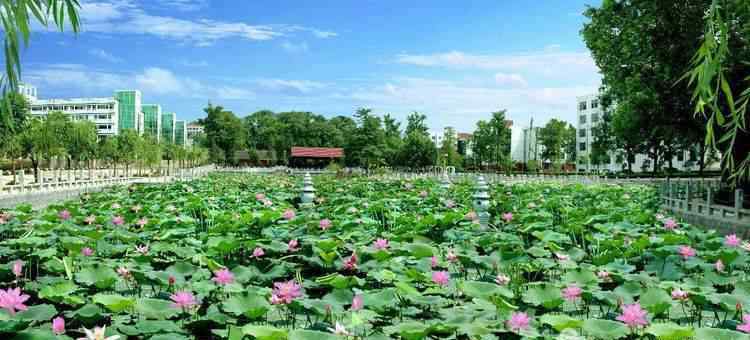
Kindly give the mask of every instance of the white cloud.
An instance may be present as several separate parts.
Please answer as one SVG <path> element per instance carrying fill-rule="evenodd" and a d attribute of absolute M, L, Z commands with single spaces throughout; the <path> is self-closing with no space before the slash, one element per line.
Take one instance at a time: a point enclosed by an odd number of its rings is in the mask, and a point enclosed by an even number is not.
<path fill-rule="evenodd" d="M 182 11 L 195 11 L 204 8 L 208 6 L 208 0 L 155 0 L 160 4 L 166 7 L 170 7 Z"/>
<path fill-rule="evenodd" d="M 263 89 L 264 89 L 283 94 L 294 95 L 306 94 L 318 89 L 324 88 L 325 84 L 318 82 L 306 80 L 295 80 L 273 79 L 258 79 L 257 84 Z"/>
<path fill-rule="evenodd" d="M 300 53 L 307 52 L 308 50 L 308 44 L 304 42 L 297 44 L 292 43 L 287 41 L 286 41 L 281 44 L 282 48 L 288 52 L 293 53 Z"/>
<path fill-rule="evenodd" d="M 54 64 L 36 68 L 28 67 L 24 75 L 24 81 L 35 85 L 40 88 L 40 92 L 51 89 L 97 96 L 109 96 L 117 89 L 140 89 L 145 96 L 164 95 L 184 98 L 252 100 L 256 97 L 251 90 L 226 84 L 208 84 L 191 78 L 178 75 L 170 70 L 156 67 L 150 67 L 136 73 L 115 73 L 95 70 L 88 66 L 77 64 Z"/>
<path fill-rule="evenodd" d="M 91 49 L 90 51 L 89 49 L 89 54 L 96 57 L 109 62 L 114 63 L 118 63 L 123 61 L 122 59 L 116 56 L 115 56 L 108 52 L 101 49 Z"/>
<path fill-rule="evenodd" d="M 82 28 L 88 32 L 114 34 L 130 34 L 153 35 L 161 38 L 181 41 L 199 46 L 209 46 L 219 40 L 233 38 L 255 41 L 264 41 L 289 36 L 293 33 L 300 31 L 307 32 L 319 38 L 328 38 L 336 36 L 335 32 L 325 31 L 315 28 L 293 25 L 255 25 L 242 22 L 235 22 L 207 19 L 186 19 L 169 16 L 153 15 L 129 0 L 101 0 L 82 5 L 81 14 L 83 23 Z M 207 1 L 173 0 L 159 0 L 159 4 L 185 9 L 192 9 L 196 6 L 207 5 Z"/>
<path fill-rule="evenodd" d="M 573 72 L 579 72 L 596 73 L 598 70 L 589 52 L 542 52 L 513 55 L 492 55 L 470 54 L 458 51 L 433 54 L 401 54 L 396 57 L 397 63 L 428 67 L 438 67 L 462 69 L 471 69 L 505 71 L 513 71 L 517 73 L 527 72 L 536 74 L 553 75 L 569 74 Z"/>
<path fill-rule="evenodd" d="M 339 100 L 350 100 L 352 107 L 361 106 L 370 107 L 379 112 L 391 112 L 404 118 L 408 112 L 415 110 L 425 113 L 432 128 L 440 129 L 444 126 L 453 126 L 463 131 L 471 131 L 478 119 L 488 119 L 491 112 L 501 109 L 507 109 L 510 119 L 520 120 L 516 125 L 523 126 L 532 115 L 536 122 L 544 123 L 549 119 L 554 117 L 573 122 L 576 114 L 575 97 L 595 92 L 598 87 L 585 85 L 564 87 L 520 88 L 499 88 L 495 86 L 485 86 L 453 81 L 417 78 L 395 78 L 383 85 L 357 88 Z"/>
<path fill-rule="evenodd" d="M 498 85 L 502 86 L 517 87 L 527 87 L 528 85 L 527 81 L 519 74 L 514 74 L 497 73 L 495 76 L 495 81 Z"/>

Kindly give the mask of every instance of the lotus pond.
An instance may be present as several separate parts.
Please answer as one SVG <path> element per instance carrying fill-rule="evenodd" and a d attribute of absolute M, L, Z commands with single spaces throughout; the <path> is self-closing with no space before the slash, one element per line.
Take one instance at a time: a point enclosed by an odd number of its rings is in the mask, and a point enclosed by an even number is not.
<path fill-rule="evenodd" d="M 316 177 L 317 198 L 314 208 L 299 205 L 301 178 L 272 175 L 214 175 L 201 180 L 166 185 L 120 187 L 36 211 L 24 206 L 0 213 L 0 338 L 5 339 L 373 339 L 748 339 L 750 298 L 748 245 L 737 236 L 707 232 L 659 214 L 656 193 L 646 186 L 629 186 L 538 184 L 492 185 L 491 226 L 482 229 L 472 209 L 473 183 L 455 183 L 447 192 L 435 181 Z"/>

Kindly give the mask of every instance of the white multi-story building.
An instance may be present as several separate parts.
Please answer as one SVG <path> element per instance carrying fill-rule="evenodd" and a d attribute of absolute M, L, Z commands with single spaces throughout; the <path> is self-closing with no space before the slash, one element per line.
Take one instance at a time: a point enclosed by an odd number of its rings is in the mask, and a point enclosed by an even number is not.
<path fill-rule="evenodd" d="M 532 118 L 528 127 L 513 127 L 511 130 L 511 157 L 514 162 L 526 164 L 530 161 L 543 161 L 542 158 L 543 147 L 538 140 L 538 135 L 540 127 L 535 127 Z"/>
<path fill-rule="evenodd" d="M 628 161 L 625 154 L 622 150 L 612 150 L 608 152 L 609 157 L 609 161 L 604 164 L 596 165 L 591 164 L 591 155 L 592 145 L 595 139 L 594 132 L 595 127 L 603 120 L 603 113 L 598 94 L 591 94 L 589 95 L 577 97 L 577 123 L 576 142 L 578 162 L 577 160 L 577 168 L 580 171 L 592 171 L 596 170 L 619 171 L 626 169 Z M 696 163 L 695 154 L 687 151 L 679 152 L 672 161 L 672 165 L 679 170 L 684 170 Z M 631 167 L 634 172 L 649 171 L 653 166 L 652 160 L 646 154 L 636 154 Z"/>
<path fill-rule="evenodd" d="M 194 123 L 189 123 L 186 128 L 187 132 L 187 137 L 188 145 L 193 145 L 193 142 L 196 135 L 202 134 L 206 131 L 202 125 Z"/>
<path fill-rule="evenodd" d="M 19 92 L 25 96 L 29 102 L 30 106 L 30 115 L 33 117 L 45 117 L 50 113 L 56 111 L 62 112 L 69 116 L 72 120 L 88 120 L 95 124 L 98 136 L 110 136 L 118 134 L 118 101 L 114 98 L 83 98 L 61 99 L 38 99 L 36 87 L 24 84 L 19 86 Z"/>

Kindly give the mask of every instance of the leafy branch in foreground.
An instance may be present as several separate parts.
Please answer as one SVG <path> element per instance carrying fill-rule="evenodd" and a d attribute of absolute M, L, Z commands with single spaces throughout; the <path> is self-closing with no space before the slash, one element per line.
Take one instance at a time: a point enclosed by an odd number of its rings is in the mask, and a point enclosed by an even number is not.
<path fill-rule="evenodd" d="M 744 90 L 736 99 L 729 80 L 731 76 L 727 74 L 727 60 L 730 54 L 730 26 L 738 22 L 726 19 L 722 14 L 723 7 L 719 0 L 715 0 L 707 12 L 705 32 L 702 43 L 691 63 L 691 69 L 680 80 L 688 79 L 690 86 L 694 86 L 693 100 L 695 104 L 695 113 L 707 117 L 705 142 L 708 147 L 722 152 L 722 167 L 733 185 L 750 180 L 750 153 L 738 143 L 747 129 L 746 120 L 748 103 L 750 99 L 750 87 Z M 734 13 L 750 14 L 750 5 L 740 3 Z M 730 5 L 729 1 L 724 4 Z M 750 80 L 747 76 L 746 81 Z"/>

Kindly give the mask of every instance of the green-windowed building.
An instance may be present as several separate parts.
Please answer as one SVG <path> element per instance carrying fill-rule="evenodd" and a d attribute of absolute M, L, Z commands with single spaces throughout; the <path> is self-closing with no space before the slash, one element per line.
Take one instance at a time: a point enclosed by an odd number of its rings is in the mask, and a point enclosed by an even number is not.
<path fill-rule="evenodd" d="M 162 120 L 161 122 L 162 111 L 161 106 L 157 104 L 143 104 L 142 107 L 144 123 L 144 134 L 150 135 L 154 137 L 158 140 L 160 140 L 161 132 Z"/>
<path fill-rule="evenodd" d="M 186 122 L 183 120 L 177 120 L 175 124 L 175 144 L 178 145 L 185 146 L 187 141 L 187 129 Z"/>
<path fill-rule="evenodd" d="M 175 143 L 175 136 L 176 114 L 174 113 L 163 113 L 161 116 L 161 141 L 168 143 Z"/>
<path fill-rule="evenodd" d="M 132 129 L 142 133 L 144 130 L 144 122 L 141 101 L 142 98 L 140 90 L 121 90 L 115 92 L 115 98 L 118 103 L 118 127 L 120 131 L 127 129 Z"/>

